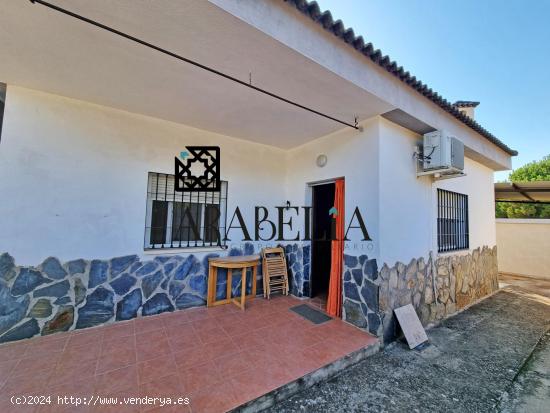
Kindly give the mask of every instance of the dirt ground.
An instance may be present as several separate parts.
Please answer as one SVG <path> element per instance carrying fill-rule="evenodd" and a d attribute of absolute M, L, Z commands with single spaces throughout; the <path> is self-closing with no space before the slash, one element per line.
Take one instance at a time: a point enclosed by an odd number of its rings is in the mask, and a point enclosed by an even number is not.
<path fill-rule="evenodd" d="M 495 294 L 427 331 L 431 344 L 422 350 L 411 350 L 402 342 L 393 343 L 384 350 L 327 382 L 312 387 L 271 408 L 270 412 L 441 412 L 445 411 L 462 412 L 548 412 L 550 402 L 550 282 L 505 279 L 507 286 Z"/>

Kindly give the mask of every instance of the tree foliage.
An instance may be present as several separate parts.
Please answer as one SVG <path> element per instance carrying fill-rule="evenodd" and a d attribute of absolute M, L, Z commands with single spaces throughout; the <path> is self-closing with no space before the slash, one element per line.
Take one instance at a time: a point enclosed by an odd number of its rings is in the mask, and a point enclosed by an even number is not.
<path fill-rule="evenodd" d="M 525 204 L 496 202 L 496 218 L 550 218 L 550 205 L 538 204 Z M 539 161 L 531 162 L 513 171 L 508 177 L 508 181 L 513 182 L 549 181 L 550 181 L 550 154 Z"/>

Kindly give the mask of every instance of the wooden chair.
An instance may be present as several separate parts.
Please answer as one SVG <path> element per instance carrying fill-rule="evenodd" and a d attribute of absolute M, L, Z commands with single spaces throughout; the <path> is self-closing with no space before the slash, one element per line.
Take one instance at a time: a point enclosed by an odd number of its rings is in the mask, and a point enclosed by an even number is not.
<path fill-rule="evenodd" d="M 276 291 L 281 291 L 283 295 L 288 295 L 289 290 L 287 266 L 284 249 L 280 247 L 274 248 L 264 248 L 262 251 L 262 263 L 264 298 L 270 299 L 271 292 Z"/>

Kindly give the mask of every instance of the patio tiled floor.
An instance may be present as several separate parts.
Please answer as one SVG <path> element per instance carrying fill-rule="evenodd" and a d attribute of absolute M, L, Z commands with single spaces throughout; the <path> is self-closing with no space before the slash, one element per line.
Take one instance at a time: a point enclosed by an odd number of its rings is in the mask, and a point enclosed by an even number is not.
<path fill-rule="evenodd" d="M 269 301 L 259 298 L 248 302 L 244 313 L 231 304 L 214 308 L 200 308 L 140 318 L 107 326 L 58 334 L 0 346 L 0 412 L 116 411 L 121 412 L 155 411 L 168 412 L 223 412 L 255 398 L 361 348 L 375 343 L 377 339 L 337 319 L 316 326 L 288 309 L 303 302 L 292 297 L 276 297 Z M 61 406 L 57 404 L 57 395 L 63 395 L 89 398 L 93 396 L 106 397 L 189 397 L 191 405 L 172 407 L 123 405 L 94 407 L 69 405 Z M 52 404 L 39 406 L 13 406 L 10 400 L 12 395 L 51 395 Z"/>

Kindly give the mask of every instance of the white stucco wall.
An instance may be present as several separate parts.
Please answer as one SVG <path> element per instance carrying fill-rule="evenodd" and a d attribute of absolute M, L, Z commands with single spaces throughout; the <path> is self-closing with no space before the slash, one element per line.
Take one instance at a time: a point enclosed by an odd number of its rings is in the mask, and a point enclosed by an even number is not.
<path fill-rule="evenodd" d="M 0 204 L 0 251 L 6 251 L 14 256 L 18 264 L 36 265 L 49 255 L 65 260 L 80 258 L 108 258 L 128 254 L 143 254 L 147 180 L 149 171 L 173 174 L 174 157 L 187 145 L 219 145 L 221 149 L 221 179 L 229 181 L 228 202 L 228 222 L 236 205 L 241 207 L 249 230 L 253 237 L 254 205 L 281 206 L 286 198 L 283 185 L 285 167 L 283 150 L 231 138 L 177 124 L 18 87 L 8 86 L 6 107 L 0 149 L 0 191 L 3 195 Z M 232 230 L 229 236 L 241 239 L 240 230 Z"/>
<path fill-rule="evenodd" d="M 550 220 L 540 219 L 498 219 L 496 223 L 496 228 L 498 252 L 498 266 L 500 272 L 530 276 L 541 278 L 550 279 Z"/>
<path fill-rule="evenodd" d="M 345 253 L 349 255 L 357 255 L 366 254 L 371 258 L 377 258 L 379 233 L 378 224 L 378 150 L 379 122 L 377 117 L 362 123 L 363 131 L 356 131 L 349 128 L 316 140 L 289 151 L 287 157 L 286 188 L 289 200 L 294 204 L 301 205 L 311 205 L 310 200 L 311 193 L 308 184 L 343 177 L 345 181 L 345 219 L 347 228 L 354 212 L 358 206 L 372 242 L 361 242 L 362 234 L 359 229 L 351 229 L 348 234 L 349 242 L 346 243 Z M 327 164 L 323 167 L 318 167 L 315 162 L 319 154 L 325 154 L 328 158 Z M 353 225 L 357 226 L 359 222 L 355 220 Z"/>
<path fill-rule="evenodd" d="M 352 255 L 366 254 L 390 265 L 399 260 L 405 262 L 437 250 L 436 223 L 436 188 L 440 187 L 469 195 L 470 249 L 496 245 L 493 203 L 493 171 L 470 159 L 465 162 L 466 177 L 432 183 L 430 177 L 416 178 L 413 154 L 419 136 L 378 116 L 364 122 L 362 132 L 346 129 L 288 151 L 232 138 L 172 123 L 18 87 L 9 87 L 0 152 L 0 192 L 9 195 L 0 202 L 0 251 L 10 252 L 20 264 L 38 264 L 48 256 L 56 256 L 62 260 L 81 258 L 107 258 L 128 254 L 143 254 L 147 175 L 149 171 L 173 174 L 173 157 L 188 145 L 220 145 L 222 179 L 229 181 L 228 204 L 228 224 L 236 205 L 240 207 L 253 237 L 254 205 L 264 205 L 270 209 L 270 219 L 276 222 L 274 206 L 284 206 L 287 200 L 294 206 L 311 205 L 309 183 L 342 177 L 346 180 L 346 225 L 351 218 L 355 206 L 359 207 L 373 242 L 360 243 L 360 231 L 352 229 L 346 253 Z M 318 154 L 328 155 L 328 164 L 321 169 L 315 164 Z M 241 232 L 233 229 L 229 235 L 235 242 L 240 242 Z M 303 216 L 293 219 L 301 227 Z"/>
<path fill-rule="evenodd" d="M 411 258 L 426 257 L 430 251 L 437 252 L 437 187 L 468 195 L 469 209 L 470 250 L 486 245 L 492 247 L 496 244 L 495 233 L 493 179 L 493 171 L 471 159 L 465 158 L 465 177 L 437 181 L 433 182 L 431 177 L 416 177 L 415 161 L 413 157 L 417 143 L 421 141 L 421 137 L 393 123 L 380 118 L 380 142 L 379 199 L 380 221 L 379 225 L 380 241 L 380 261 L 392 265 L 397 261 L 408 262 Z"/>

